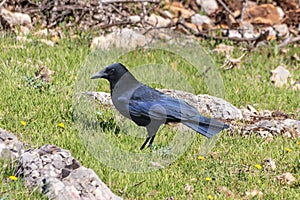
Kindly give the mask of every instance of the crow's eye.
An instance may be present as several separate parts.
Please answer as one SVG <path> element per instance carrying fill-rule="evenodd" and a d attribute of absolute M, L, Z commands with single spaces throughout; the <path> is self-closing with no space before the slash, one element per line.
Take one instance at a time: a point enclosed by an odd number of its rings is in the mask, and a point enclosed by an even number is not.
<path fill-rule="evenodd" d="M 108 74 L 112 75 L 115 71 L 115 69 L 110 69 L 108 72 Z"/>

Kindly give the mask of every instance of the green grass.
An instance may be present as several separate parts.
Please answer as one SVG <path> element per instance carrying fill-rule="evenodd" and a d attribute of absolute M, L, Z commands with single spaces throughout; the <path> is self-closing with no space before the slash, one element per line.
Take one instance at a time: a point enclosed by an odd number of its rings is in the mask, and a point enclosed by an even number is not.
<path fill-rule="evenodd" d="M 126 199 L 165 199 L 172 196 L 176 199 L 186 199 L 190 196 L 194 199 L 207 199 L 209 194 L 216 199 L 240 199 L 245 196 L 245 192 L 257 189 L 263 192 L 265 199 L 299 199 L 299 181 L 290 186 L 281 184 L 275 177 L 286 172 L 290 172 L 299 180 L 299 140 L 286 138 L 279 136 L 270 141 L 256 136 L 242 136 L 225 132 L 221 135 L 214 148 L 202 161 L 196 158 L 203 152 L 199 148 L 203 141 L 202 137 L 197 135 L 191 146 L 173 163 L 164 169 L 145 173 L 127 173 L 112 169 L 99 162 L 87 148 L 75 125 L 72 113 L 72 99 L 74 83 L 79 79 L 78 73 L 90 53 L 89 44 L 89 38 L 82 35 L 80 39 L 63 39 L 54 47 L 49 47 L 36 41 L 25 43 L 16 42 L 15 36 L 1 35 L 0 40 L 1 47 L 0 64 L 0 127 L 13 133 L 22 141 L 36 147 L 49 143 L 70 150 L 73 156 L 79 160 L 84 166 L 94 169 L 101 179 L 118 195 Z M 289 88 L 275 88 L 269 80 L 271 70 L 284 63 L 296 79 L 300 78 L 299 62 L 289 59 L 298 50 L 292 47 L 287 54 L 277 54 L 272 46 L 266 49 L 253 51 L 243 61 L 240 68 L 227 71 L 221 71 L 225 88 L 225 99 L 238 107 L 245 106 L 249 104 L 254 105 L 257 109 L 280 110 L 292 115 L 299 120 L 300 116 L 299 103 L 300 93 Z M 161 52 L 139 52 L 119 59 L 132 69 L 137 65 L 154 61 L 174 66 L 174 70 L 189 76 L 188 81 L 195 93 L 204 93 L 208 91 L 201 76 L 188 67 L 187 63 L 177 58 L 173 55 L 166 55 Z M 0 169 L 0 198 L 15 199 L 39 199 L 43 197 L 36 191 L 32 192 L 22 185 L 22 178 L 11 182 L 8 177 L 13 174 L 13 167 L 9 166 Z M 114 134 L 112 129 L 107 129 L 105 136 L 113 143 L 123 149 L 136 153 L 145 138 L 140 139 L 122 133 Z M 38 69 L 42 64 L 55 72 L 50 83 L 36 82 L 30 82 Z M 156 148 L 164 147 L 176 134 L 173 128 L 165 127 L 158 134 L 154 144 Z M 263 160 L 270 157 L 275 160 L 277 168 L 274 172 L 255 168 L 255 164 L 262 165 Z M 98 119 L 101 124 L 109 127 L 115 123 L 112 111 L 107 111 Z M 233 197 L 228 197 L 223 193 L 219 194 L 216 190 L 220 186 L 225 186 L 233 192 Z M 97 81 L 97 89 L 109 92 L 109 86 L 105 80 Z M 225 57 L 221 55 L 213 55 L 217 67 L 221 66 Z M 201 42 L 209 53 L 215 44 L 208 42 Z M 193 187 L 193 191 L 189 193 L 184 190 L 186 183 Z M 166 87 L 166 84 L 157 84 L 150 81 L 150 85 L 157 87 Z M 233 55 L 237 57 L 241 54 L 237 46 Z M 65 124 L 65 129 L 57 126 L 61 122 Z M 26 127 L 21 124 L 22 120 L 27 122 Z M 286 147 L 291 148 L 291 152 L 284 151 Z M 103 112 L 103 108 L 98 107 L 96 110 Z M 206 177 L 213 179 L 206 182 Z M 98 137 L 90 135 L 91 139 Z M 148 148 L 144 153 L 150 153 Z"/>

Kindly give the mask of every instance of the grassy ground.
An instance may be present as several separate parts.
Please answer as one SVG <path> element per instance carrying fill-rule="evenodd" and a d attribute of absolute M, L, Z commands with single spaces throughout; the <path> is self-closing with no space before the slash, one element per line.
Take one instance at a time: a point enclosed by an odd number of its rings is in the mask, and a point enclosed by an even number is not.
<path fill-rule="evenodd" d="M 239 199 L 244 198 L 247 191 L 260 190 L 264 199 L 299 199 L 299 181 L 292 185 L 285 185 L 276 180 L 276 176 L 289 171 L 299 180 L 299 159 L 300 139 L 290 139 L 279 136 L 272 141 L 255 136 L 241 136 L 224 132 L 220 137 L 214 149 L 204 159 L 198 158 L 201 153 L 200 145 L 203 141 L 202 137 L 197 135 L 195 140 L 185 153 L 176 161 L 165 169 L 147 173 L 127 173 L 118 171 L 101 164 L 85 146 L 77 131 L 72 116 L 72 93 L 79 69 L 85 63 L 87 56 L 90 52 L 89 45 L 90 38 L 83 36 L 79 39 L 63 39 L 54 47 L 50 47 L 37 41 L 34 37 L 32 42 L 24 43 L 16 42 L 15 36 L 1 35 L 0 40 L 1 49 L 0 60 L 0 127 L 17 135 L 20 140 L 34 147 L 49 143 L 68 149 L 83 165 L 94 169 L 101 179 L 118 195 L 126 199 L 165 199 L 171 197 L 178 199 Z M 279 54 L 274 46 L 252 52 L 243 61 L 240 68 L 222 72 L 225 89 L 225 99 L 238 107 L 250 104 L 255 105 L 257 109 L 281 110 L 292 115 L 299 120 L 300 116 L 299 105 L 300 93 L 288 88 L 275 88 L 269 80 L 271 70 L 281 64 L 286 65 L 296 79 L 300 77 L 299 63 L 290 57 L 298 50 L 292 47 L 287 54 Z M 44 198 L 35 191 L 28 191 L 23 185 L 21 179 L 13 181 L 8 178 L 14 173 L 11 165 L 0 168 L 0 199 L 39 199 Z M 113 134 L 109 130 L 106 134 L 109 139 L 125 149 L 136 152 L 143 141 L 124 134 Z M 43 65 L 55 71 L 50 84 L 33 80 L 36 71 Z M 175 133 L 168 127 L 162 129 L 155 141 L 155 147 L 164 146 L 169 139 Z M 157 59 L 162 58 L 155 53 L 150 55 L 140 54 L 127 58 L 124 62 L 130 66 L 134 66 L 143 59 Z M 191 75 L 189 82 L 195 89 L 195 93 L 202 93 L 206 91 L 199 77 Z M 258 165 L 263 166 L 263 161 L 267 158 L 272 158 L 276 163 L 277 168 L 273 171 L 265 168 L 259 169 Z M 217 191 L 219 186 L 226 186 L 232 193 L 231 197 Z M 221 66 L 224 59 L 223 55 L 213 55 L 217 66 Z M 216 44 L 208 42 L 202 44 L 209 52 Z M 108 91 L 108 83 L 101 80 L 99 88 Z M 106 121 L 111 115 L 107 113 L 99 120 Z M 237 56 L 242 53 L 237 48 L 233 55 Z M 58 127 L 58 123 L 63 123 L 65 128 Z M 163 62 L 174 64 L 172 59 Z M 180 67 L 181 63 L 175 59 L 175 63 Z M 26 121 L 26 126 L 22 125 L 20 121 Z"/>

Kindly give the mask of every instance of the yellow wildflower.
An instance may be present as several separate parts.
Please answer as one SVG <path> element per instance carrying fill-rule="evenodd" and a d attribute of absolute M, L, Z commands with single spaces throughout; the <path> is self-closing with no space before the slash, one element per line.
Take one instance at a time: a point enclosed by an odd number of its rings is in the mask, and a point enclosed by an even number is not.
<path fill-rule="evenodd" d="M 58 125 L 57 126 L 61 128 L 65 128 L 65 127 L 64 123 L 58 123 Z"/>
<path fill-rule="evenodd" d="M 258 169 L 262 169 L 262 166 L 259 164 L 255 164 L 254 166 Z"/>
<path fill-rule="evenodd" d="M 200 161 L 205 160 L 205 157 L 201 156 L 198 156 L 198 160 L 202 160 Z"/>
<path fill-rule="evenodd" d="M 207 197 L 209 200 L 213 200 L 214 199 L 212 195 L 208 195 Z"/>
<path fill-rule="evenodd" d="M 9 176 L 9 179 L 13 181 L 16 181 L 18 178 L 16 176 L 12 175 L 13 176 Z"/>
<path fill-rule="evenodd" d="M 287 147 L 284 149 L 284 150 L 288 152 L 292 152 L 292 149 L 291 149 Z"/>
<path fill-rule="evenodd" d="M 28 125 L 27 124 L 26 121 L 22 121 L 24 120 L 20 121 L 20 123 L 24 126 Z"/>
<path fill-rule="evenodd" d="M 300 145 L 300 141 L 297 141 L 297 144 Z"/>
<path fill-rule="evenodd" d="M 206 177 L 205 180 L 208 181 L 212 181 L 212 178 L 208 177 Z"/>

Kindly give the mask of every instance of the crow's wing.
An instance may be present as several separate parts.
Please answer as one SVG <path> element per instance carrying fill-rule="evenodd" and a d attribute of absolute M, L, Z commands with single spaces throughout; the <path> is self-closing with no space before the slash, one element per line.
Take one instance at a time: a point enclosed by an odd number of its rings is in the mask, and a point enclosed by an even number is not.
<path fill-rule="evenodd" d="M 135 92 L 129 102 L 129 110 L 131 115 L 137 117 L 150 117 L 151 119 L 160 120 L 178 121 L 178 120 L 182 121 L 189 120 L 195 117 L 199 117 L 199 113 L 196 108 L 191 106 L 185 102 L 179 99 L 173 98 L 158 91 L 148 87 L 144 87 L 136 91 Z"/>

